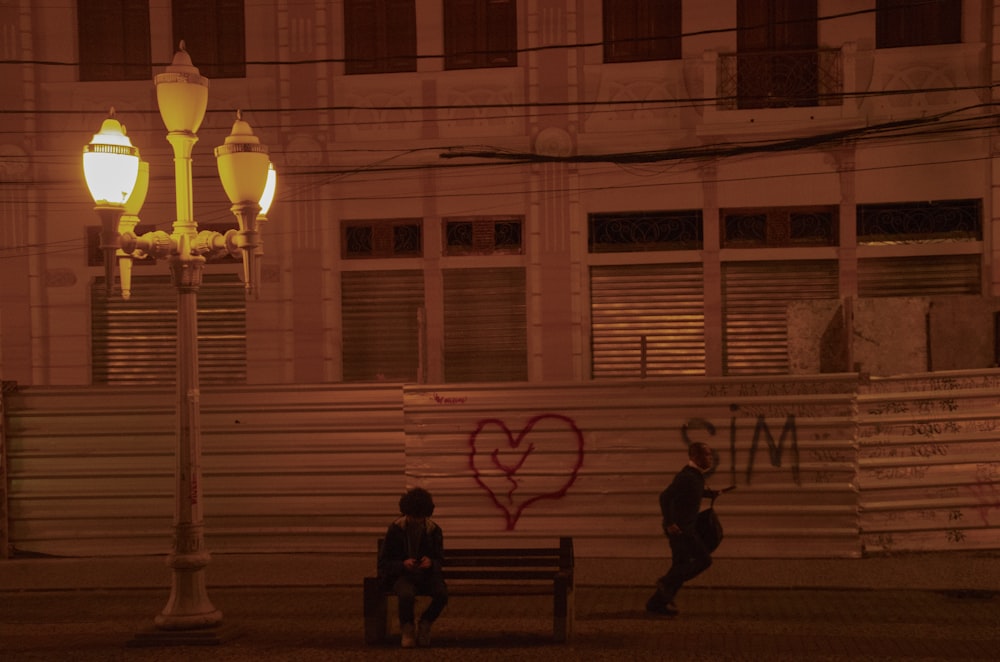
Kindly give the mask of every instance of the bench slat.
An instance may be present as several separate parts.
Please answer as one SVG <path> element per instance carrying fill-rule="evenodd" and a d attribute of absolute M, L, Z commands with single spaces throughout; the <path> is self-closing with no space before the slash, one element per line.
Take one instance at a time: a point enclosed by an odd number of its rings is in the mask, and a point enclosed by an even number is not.
<path fill-rule="evenodd" d="M 458 556 L 475 557 L 479 556 L 490 557 L 551 557 L 558 559 L 560 555 L 560 550 L 552 548 L 501 548 L 497 549 L 479 548 L 450 548 L 446 547 L 445 552 L 446 556 Z"/>
<path fill-rule="evenodd" d="M 445 568 L 444 577 L 446 581 L 454 579 L 463 579 L 470 580 L 474 579 L 493 580 L 545 580 L 551 582 L 560 573 L 549 570 L 508 570 L 486 569 L 469 570 L 451 569 Z"/>
<path fill-rule="evenodd" d="M 559 569 L 561 565 L 558 559 L 548 559 L 540 560 L 536 558 L 493 558 L 477 557 L 471 558 L 446 556 L 443 562 L 444 568 L 461 567 L 548 567 Z"/>
<path fill-rule="evenodd" d="M 530 595 L 551 596 L 553 592 L 551 584 L 535 584 L 513 585 L 509 583 L 495 584 L 484 583 L 468 584 L 460 583 L 453 586 L 449 585 L 449 595 L 470 596 Z"/>

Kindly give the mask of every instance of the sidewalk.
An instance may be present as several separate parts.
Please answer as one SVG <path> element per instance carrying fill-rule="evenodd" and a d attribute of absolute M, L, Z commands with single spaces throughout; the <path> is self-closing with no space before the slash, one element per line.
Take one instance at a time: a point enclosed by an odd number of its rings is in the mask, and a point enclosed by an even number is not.
<path fill-rule="evenodd" d="M 925 554 L 877 559 L 773 560 L 717 559 L 714 567 L 679 594 L 680 617 L 669 619 L 644 613 L 649 583 L 663 568 L 652 562 L 619 563 L 597 559 L 579 560 L 574 638 L 568 645 L 551 642 L 551 600 L 537 597 L 453 599 L 436 628 L 433 649 L 406 651 L 407 656 L 438 662 L 454 660 L 728 660 L 993 660 L 1000 645 L 1000 557 L 989 554 Z M 371 558 L 303 554 L 217 555 L 207 571 L 210 599 L 223 613 L 225 642 L 218 646 L 130 648 L 137 634 L 148 630 L 169 596 L 169 572 L 162 557 L 127 557 L 92 559 L 20 559 L 0 561 L 0 656 L 6 662 L 62 660 L 88 662 L 236 661 L 389 660 L 401 657 L 397 644 L 369 648 L 363 644 L 360 578 L 373 568 Z"/>
<path fill-rule="evenodd" d="M 994 660 L 1000 647 L 1000 599 L 982 595 L 965 597 L 928 591 L 850 590 L 684 589 L 678 599 L 682 614 L 674 619 L 647 615 L 642 608 L 648 590 L 624 587 L 598 587 L 577 589 L 575 631 L 570 643 L 561 645 L 551 642 L 551 602 L 545 598 L 453 599 L 435 628 L 432 649 L 400 651 L 397 638 L 385 646 L 366 647 L 363 642 L 360 592 L 356 588 L 274 587 L 269 588 L 217 588 L 209 591 L 214 605 L 223 611 L 228 639 L 216 646 L 135 648 L 128 645 L 165 605 L 168 591 L 143 589 L 0 592 L 0 657 L 7 662 L 107 662 L 240 661 L 397 660 L 403 657 L 440 662 L 479 660 L 669 660 L 706 662 L 710 660 L 825 661 L 893 660 Z"/>

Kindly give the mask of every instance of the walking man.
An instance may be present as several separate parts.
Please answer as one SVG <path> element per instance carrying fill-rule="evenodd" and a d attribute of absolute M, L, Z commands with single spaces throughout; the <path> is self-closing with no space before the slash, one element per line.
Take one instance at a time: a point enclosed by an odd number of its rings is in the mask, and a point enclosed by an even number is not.
<path fill-rule="evenodd" d="M 679 612 L 673 602 L 678 591 L 684 583 L 696 577 L 710 567 L 712 560 L 709 551 L 696 532 L 695 525 L 702 498 L 715 498 L 719 494 L 705 486 L 705 474 L 713 468 L 715 463 L 711 448 L 703 442 L 691 443 L 688 450 L 689 462 L 674 478 L 670 485 L 659 495 L 663 529 L 668 538 L 672 555 L 671 565 L 667 573 L 656 582 L 656 592 L 647 600 L 646 608 L 649 612 L 671 616 L 676 616 Z"/>

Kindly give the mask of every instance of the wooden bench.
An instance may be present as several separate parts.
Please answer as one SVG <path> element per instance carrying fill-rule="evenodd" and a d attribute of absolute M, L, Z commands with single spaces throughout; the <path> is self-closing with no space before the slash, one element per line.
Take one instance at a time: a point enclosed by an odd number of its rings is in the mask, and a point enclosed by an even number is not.
<path fill-rule="evenodd" d="M 561 537 L 557 548 L 445 548 L 443 570 L 450 598 L 456 596 L 548 595 L 553 596 L 553 637 L 556 642 L 565 643 L 571 637 L 573 623 L 574 557 L 572 537 Z M 364 604 L 365 640 L 367 644 L 375 644 L 387 640 L 389 619 L 389 598 L 394 592 L 384 589 L 380 577 L 364 577 Z M 378 547 L 379 552 L 384 541 L 379 538 Z"/>

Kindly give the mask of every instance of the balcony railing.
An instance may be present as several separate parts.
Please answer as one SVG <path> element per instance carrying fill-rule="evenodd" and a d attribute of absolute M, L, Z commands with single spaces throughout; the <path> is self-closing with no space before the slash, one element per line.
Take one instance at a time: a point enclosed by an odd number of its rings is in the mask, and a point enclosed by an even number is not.
<path fill-rule="evenodd" d="M 801 51 L 769 51 L 720 54 L 718 58 L 717 86 L 718 108 L 723 110 L 825 106 L 841 105 L 843 89 L 843 67 L 841 51 L 836 48 Z"/>

